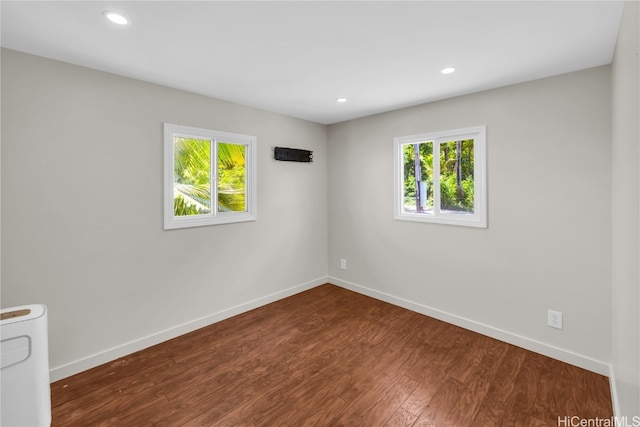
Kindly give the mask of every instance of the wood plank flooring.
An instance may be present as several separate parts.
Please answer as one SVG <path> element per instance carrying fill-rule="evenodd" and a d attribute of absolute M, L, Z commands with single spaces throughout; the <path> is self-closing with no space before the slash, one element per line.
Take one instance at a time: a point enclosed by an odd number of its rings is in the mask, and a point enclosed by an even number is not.
<path fill-rule="evenodd" d="M 608 378 L 371 298 L 332 285 L 326 284 L 133 354 L 52 384 L 52 426 L 352 426 L 364 427 L 385 426 L 558 426 L 558 417 L 577 416 L 583 419 L 610 418 L 612 414 Z"/>

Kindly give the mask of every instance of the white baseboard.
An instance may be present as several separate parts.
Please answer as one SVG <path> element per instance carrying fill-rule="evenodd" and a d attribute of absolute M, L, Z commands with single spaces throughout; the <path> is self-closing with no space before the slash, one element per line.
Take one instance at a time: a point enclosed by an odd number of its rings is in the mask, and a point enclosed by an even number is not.
<path fill-rule="evenodd" d="M 617 417 L 621 416 L 618 398 L 615 376 L 615 371 L 614 373 L 613 365 L 609 365 L 609 375 L 608 373 L 611 394 L 613 413 L 613 417 Z"/>
<path fill-rule="evenodd" d="M 179 336 L 259 307 L 310 289 L 328 282 L 352 291 L 408 309 L 523 348 L 609 377 L 615 416 L 619 412 L 613 372 L 609 364 L 566 350 L 480 323 L 430 307 L 346 281 L 329 275 L 268 295 L 244 303 L 133 341 L 118 346 L 54 368 L 50 368 L 50 381 L 54 382 L 130 354 Z"/>
<path fill-rule="evenodd" d="M 248 311 L 321 285 L 328 282 L 328 277 L 322 277 L 311 281 L 268 295 L 238 305 L 176 326 L 159 332 L 83 358 L 60 366 L 55 367 L 50 369 L 50 381 L 54 382 L 130 354 L 209 325 Z"/>
<path fill-rule="evenodd" d="M 561 361 L 606 376 L 610 376 L 610 364 L 564 349 L 547 344 L 519 335 L 436 309 L 431 307 L 359 285 L 331 276 L 329 276 L 329 282 L 346 289 L 420 313 L 499 340 Z"/>

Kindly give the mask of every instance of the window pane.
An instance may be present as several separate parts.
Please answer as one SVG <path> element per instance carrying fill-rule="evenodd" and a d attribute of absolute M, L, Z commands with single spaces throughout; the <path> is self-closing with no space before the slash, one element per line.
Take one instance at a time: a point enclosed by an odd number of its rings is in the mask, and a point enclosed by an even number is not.
<path fill-rule="evenodd" d="M 211 161 L 211 144 L 209 140 L 174 136 L 174 216 L 202 215 L 211 213 L 211 173 L 210 169 Z"/>
<path fill-rule="evenodd" d="M 245 162 L 246 150 L 246 146 L 237 144 L 220 142 L 218 145 L 218 208 L 219 212 L 242 212 L 247 210 L 245 200 L 246 174 Z"/>
<path fill-rule="evenodd" d="M 404 175 L 403 180 L 403 211 L 413 213 L 429 213 L 433 211 L 433 142 L 422 142 L 413 144 L 404 144 L 402 145 Z"/>
<path fill-rule="evenodd" d="M 473 139 L 468 140 L 446 142 L 441 144 L 440 149 L 440 187 L 441 211 L 444 213 L 474 213 L 474 151 L 473 147 L 474 143 Z"/>

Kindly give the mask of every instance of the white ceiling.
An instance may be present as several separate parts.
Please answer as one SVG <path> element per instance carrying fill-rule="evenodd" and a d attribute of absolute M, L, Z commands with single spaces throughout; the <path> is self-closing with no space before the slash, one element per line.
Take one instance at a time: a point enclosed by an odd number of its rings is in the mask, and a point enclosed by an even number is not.
<path fill-rule="evenodd" d="M 1 46 L 313 121 L 328 124 L 422 103 L 611 63 L 622 11 L 621 1 L 388 1 L 315 1 L 252 2 L 184 1 L 5 1 L 1 1 Z M 119 11 L 132 21 L 122 28 L 103 19 L 103 10 Z M 443 76 L 439 71 L 448 65 L 457 68 L 455 73 Z M 336 103 L 337 96 L 349 98 L 347 103 Z"/>

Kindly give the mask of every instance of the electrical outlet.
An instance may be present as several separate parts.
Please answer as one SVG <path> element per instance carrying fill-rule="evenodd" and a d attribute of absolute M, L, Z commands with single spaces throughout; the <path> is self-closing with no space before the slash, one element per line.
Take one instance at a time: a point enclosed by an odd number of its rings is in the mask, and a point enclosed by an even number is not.
<path fill-rule="evenodd" d="M 548 326 L 551 327 L 559 329 L 563 329 L 563 313 L 558 311 L 550 310 L 548 310 Z"/>
<path fill-rule="evenodd" d="M 340 262 L 340 268 L 343 270 L 347 270 L 347 260 L 345 259 L 341 259 Z"/>

